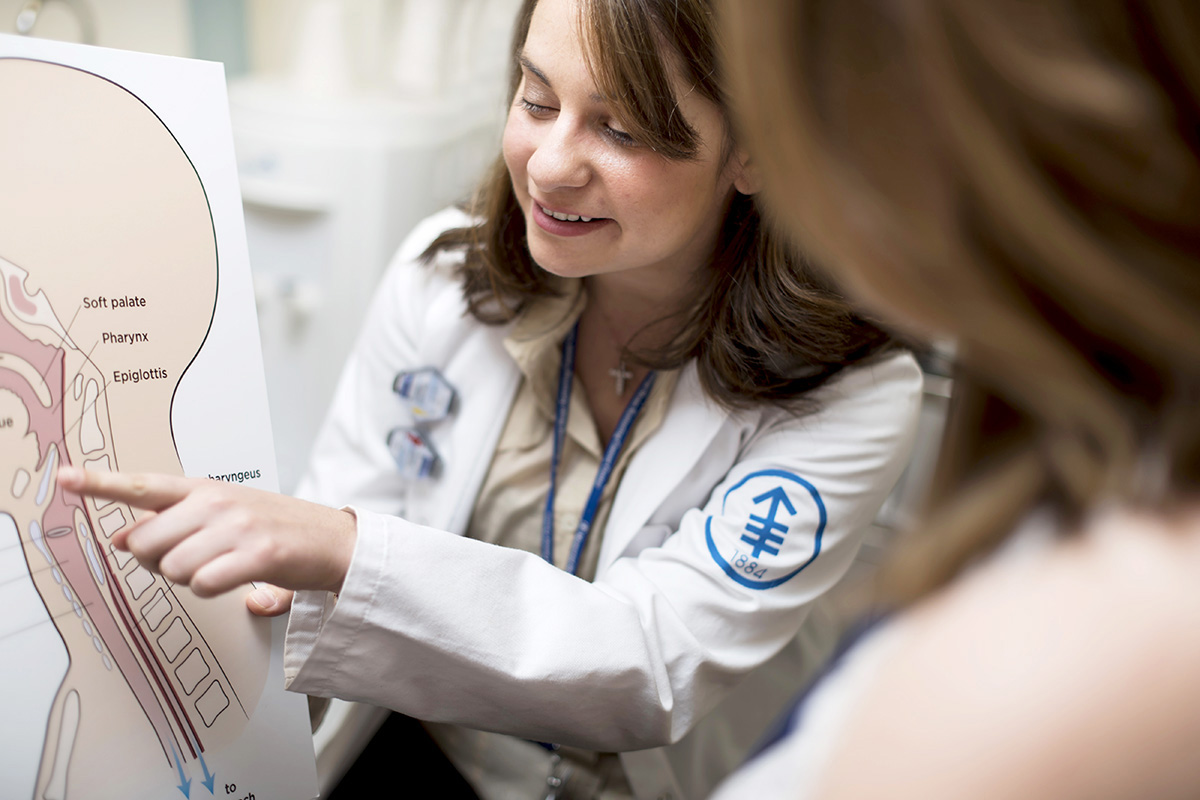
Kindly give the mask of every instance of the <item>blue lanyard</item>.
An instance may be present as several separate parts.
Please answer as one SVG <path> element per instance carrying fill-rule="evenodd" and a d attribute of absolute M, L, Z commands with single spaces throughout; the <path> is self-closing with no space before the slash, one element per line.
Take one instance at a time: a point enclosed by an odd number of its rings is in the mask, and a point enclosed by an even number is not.
<path fill-rule="evenodd" d="M 643 379 L 624 410 L 604 452 L 593 486 L 580 520 L 565 569 L 575 575 L 602 495 L 624 443 L 654 384 L 655 372 L 649 372 Z M 541 556 L 553 565 L 554 533 L 554 507 L 557 485 L 557 477 L 566 430 L 573 379 L 578 323 L 564 340 L 560 370 L 548 495 L 543 519 Z"/>

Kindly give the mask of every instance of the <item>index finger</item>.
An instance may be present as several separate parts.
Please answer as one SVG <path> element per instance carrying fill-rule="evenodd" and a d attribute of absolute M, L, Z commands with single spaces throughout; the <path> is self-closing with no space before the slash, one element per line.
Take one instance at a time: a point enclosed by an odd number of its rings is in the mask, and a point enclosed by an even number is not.
<path fill-rule="evenodd" d="M 127 474 L 105 471 L 93 471 L 71 466 L 62 466 L 58 473 L 58 483 L 65 489 L 78 494 L 97 497 L 124 503 L 145 510 L 160 511 L 182 500 L 190 491 L 189 480 L 183 477 L 159 474 Z"/>

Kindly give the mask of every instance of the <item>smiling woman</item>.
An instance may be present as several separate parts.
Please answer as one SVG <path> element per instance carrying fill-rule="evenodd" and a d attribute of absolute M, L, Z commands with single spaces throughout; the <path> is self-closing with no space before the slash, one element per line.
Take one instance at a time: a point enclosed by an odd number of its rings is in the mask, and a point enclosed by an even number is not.
<path fill-rule="evenodd" d="M 534 299 L 561 291 L 554 277 L 591 277 L 581 336 L 597 326 L 609 352 L 595 354 L 609 362 L 627 359 L 664 369 L 695 359 L 706 392 L 724 405 L 740 408 L 753 401 L 794 402 L 842 368 L 889 346 L 889 336 L 860 318 L 763 222 L 755 199 L 756 171 L 732 138 L 716 56 L 717 42 L 709 2 L 553 1 L 545 4 L 527 2 L 518 19 L 504 150 L 471 209 L 479 224 L 445 233 L 436 240 L 426 256 L 458 248 L 467 251 L 463 284 L 473 314 L 488 324 L 511 321 Z"/>
<path fill-rule="evenodd" d="M 528 0 L 521 11 L 513 52 L 510 112 L 501 155 L 468 211 L 447 210 L 414 230 L 379 288 L 298 492 L 324 509 L 233 485 L 144 477 L 63 475 L 70 485 L 158 510 L 123 540 L 139 559 L 206 594 L 260 578 L 295 590 L 284 665 L 293 691 L 363 700 L 414 716 L 478 794 L 487 797 L 701 797 L 740 759 L 770 720 L 779 701 L 818 665 L 835 635 L 820 598 L 847 571 L 867 527 L 906 463 L 922 384 L 914 359 L 851 308 L 779 240 L 757 210 L 755 169 L 730 135 L 711 8 L 702 0 Z M 248 600 L 255 613 L 282 613 L 289 595 L 265 593 Z M 411 743 L 386 748 L 389 769 Z"/>

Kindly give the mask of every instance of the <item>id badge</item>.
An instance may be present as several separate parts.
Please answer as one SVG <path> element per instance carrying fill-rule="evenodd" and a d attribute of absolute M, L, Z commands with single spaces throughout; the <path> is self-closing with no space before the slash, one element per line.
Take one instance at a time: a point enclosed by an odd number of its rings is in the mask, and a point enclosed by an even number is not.
<path fill-rule="evenodd" d="M 409 480 L 418 480 L 431 477 L 439 464 L 438 456 L 421 431 L 415 428 L 401 427 L 392 430 L 387 437 L 387 446 L 401 476 Z"/>
<path fill-rule="evenodd" d="M 456 395 L 454 388 L 447 382 L 434 367 L 426 367 L 420 369 L 398 373 L 394 381 L 393 391 L 409 408 L 416 419 L 428 422 L 440 420 L 449 415 Z"/>

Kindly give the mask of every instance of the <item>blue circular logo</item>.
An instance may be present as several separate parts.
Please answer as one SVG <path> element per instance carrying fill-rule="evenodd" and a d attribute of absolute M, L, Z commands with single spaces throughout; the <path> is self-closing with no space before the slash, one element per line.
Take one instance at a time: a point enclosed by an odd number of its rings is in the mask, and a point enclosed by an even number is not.
<path fill-rule="evenodd" d="M 740 526 L 740 537 L 721 548 L 716 545 L 712 530 L 713 516 L 706 521 L 706 538 L 709 551 L 714 560 L 728 576 L 741 585 L 757 590 L 773 588 L 792 578 L 815 560 L 820 552 L 822 537 L 827 518 L 825 507 L 817 490 L 812 484 L 796 475 L 782 470 L 771 469 L 754 472 L 744 477 L 726 492 L 722 500 L 721 515 L 725 516 L 730 497 L 737 491 L 740 499 L 747 497 L 751 506 L 747 520 Z M 781 575 L 778 556 L 784 547 L 795 548 L 794 542 L 806 540 L 799 532 L 793 533 L 795 518 L 808 518 L 797 509 L 797 504 L 809 502 L 815 506 L 818 521 L 812 541 L 812 554 L 799 565 Z M 728 524 L 736 524 L 740 520 L 727 519 Z"/>

